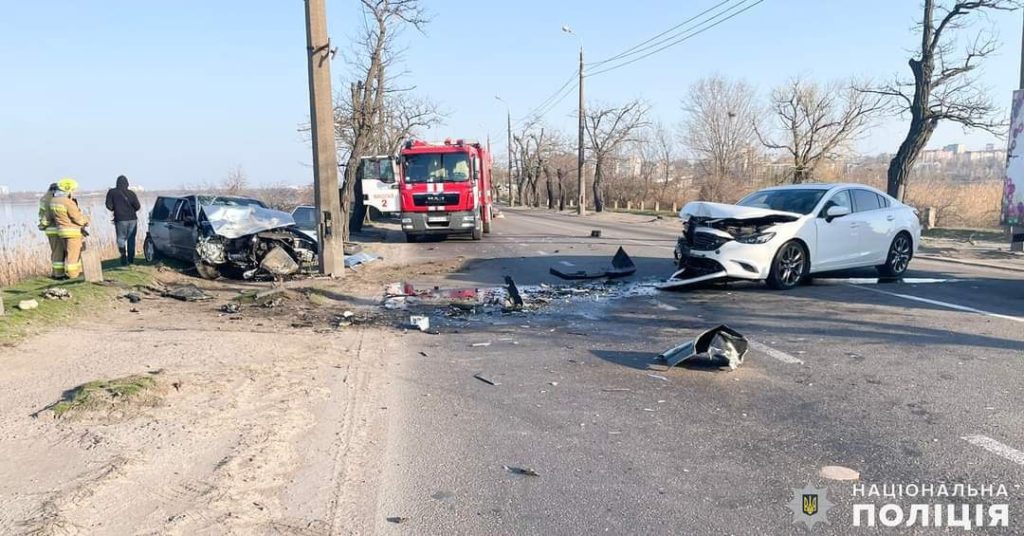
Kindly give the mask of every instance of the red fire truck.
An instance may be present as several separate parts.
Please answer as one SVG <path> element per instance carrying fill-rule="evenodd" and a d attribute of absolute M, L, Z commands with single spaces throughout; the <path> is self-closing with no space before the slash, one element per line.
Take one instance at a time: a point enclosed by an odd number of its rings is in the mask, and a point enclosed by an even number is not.
<path fill-rule="evenodd" d="M 477 240 L 490 231 L 493 210 L 491 191 L 491 162 L 489 153 L 481 144 L 462 140 L 453 141 L 449 139 L 439 145 L 413 139 L 406 143 L 400 154 L 401 171 L 400 175 L 401 211 L 402 228 L 409 242 L 413 242 L 424 236 L 437 235 L 466 234 Z"/>

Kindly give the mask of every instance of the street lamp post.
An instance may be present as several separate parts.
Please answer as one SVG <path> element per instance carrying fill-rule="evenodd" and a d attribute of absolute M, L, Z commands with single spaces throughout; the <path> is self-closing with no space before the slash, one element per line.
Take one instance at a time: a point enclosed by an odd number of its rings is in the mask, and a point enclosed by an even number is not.
<path fill-rule="evenodd" d="M 505 104 L 507 109 L 507 140 L 508 162 L 507 166 L 508 184 L 508 201 L 510 208 L 513 204 L 512 197 L 512 189 L 513 185 L 512 176 L 512 149 L 511 126 L 511 116 L 510 105 L 504 99 L 499 96 L 494 96 L 497 100 Z"/>
<path fill-rule="evenodd" d="M 582 41 L 577 34 L 575 34 L 569 26 L 562 26 L 562 31 L 575 37 L 579 44 L 579 85 L 578 122 L 578 159 L 577 166 L 578 188 L 578 215 L 583 216 L 586 212 L 586 182 L 584 176 L 584 138 L 585 124 L 584 95 L 584 57 Z"/>

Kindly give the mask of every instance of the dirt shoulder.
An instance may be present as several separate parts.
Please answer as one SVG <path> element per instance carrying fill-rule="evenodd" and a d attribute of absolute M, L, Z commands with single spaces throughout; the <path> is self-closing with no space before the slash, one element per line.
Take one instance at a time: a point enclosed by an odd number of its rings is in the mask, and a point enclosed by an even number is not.
<path fill-rule="evenodd" d="M 212 299 L 187 302 L 147 295 L 136 304 L 121 299 L 79 313 L 78 320 L 0 350 L 7 388 L 0 390 L 0 440 L 5 455 L 0 460 L 0 533 L 120 534 L 127 533 L 193 534 L 203 532 L 308 534 L 373 532 L 379 470 L 388 414 L 385 389 L 392 357 L 403 350 L 400 333 L 379 306 L 380 285 L 409 270 L 394 250 L 388 259 L 343 280 L 294 280 L 273 293 L 269 283 L 207 282 L 169 272 L 159 274 L 162 285 L 195 284 Z M 48 408 L 74 387 L 91 382 L 134 375 L 155 379 L 155 386 L 144 404 L 114 397 L 109 405 L 56 418 Z M 428 272 L 454 269 L 459 260 L 424 262 L 411 269 Z"/>

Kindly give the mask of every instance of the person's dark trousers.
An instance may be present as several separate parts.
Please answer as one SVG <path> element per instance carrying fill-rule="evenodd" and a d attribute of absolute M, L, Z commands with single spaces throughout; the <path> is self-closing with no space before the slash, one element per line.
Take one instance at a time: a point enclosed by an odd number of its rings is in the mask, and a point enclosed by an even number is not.
<path fill-rule="evenodd" d="M 122 265 L 134 264 L 135 255 L 137 228 L 137 220 L 127 220 L 125 221 L 119 221 L 115 222 L 116 234 L 116 241 L 119 251 Z"/>

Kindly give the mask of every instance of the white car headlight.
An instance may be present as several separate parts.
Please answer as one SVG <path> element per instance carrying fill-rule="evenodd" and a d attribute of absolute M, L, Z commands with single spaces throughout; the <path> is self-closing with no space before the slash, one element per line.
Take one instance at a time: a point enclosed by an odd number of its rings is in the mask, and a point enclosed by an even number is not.
<path fill-rule="evenodd" d="M 743 236 L 736 238 L 736 241 L 745 244 L 763 244 L 771 240 L 775 236 L 775 232 L 769 232 L 765 233 L 755 234 Z"/>

